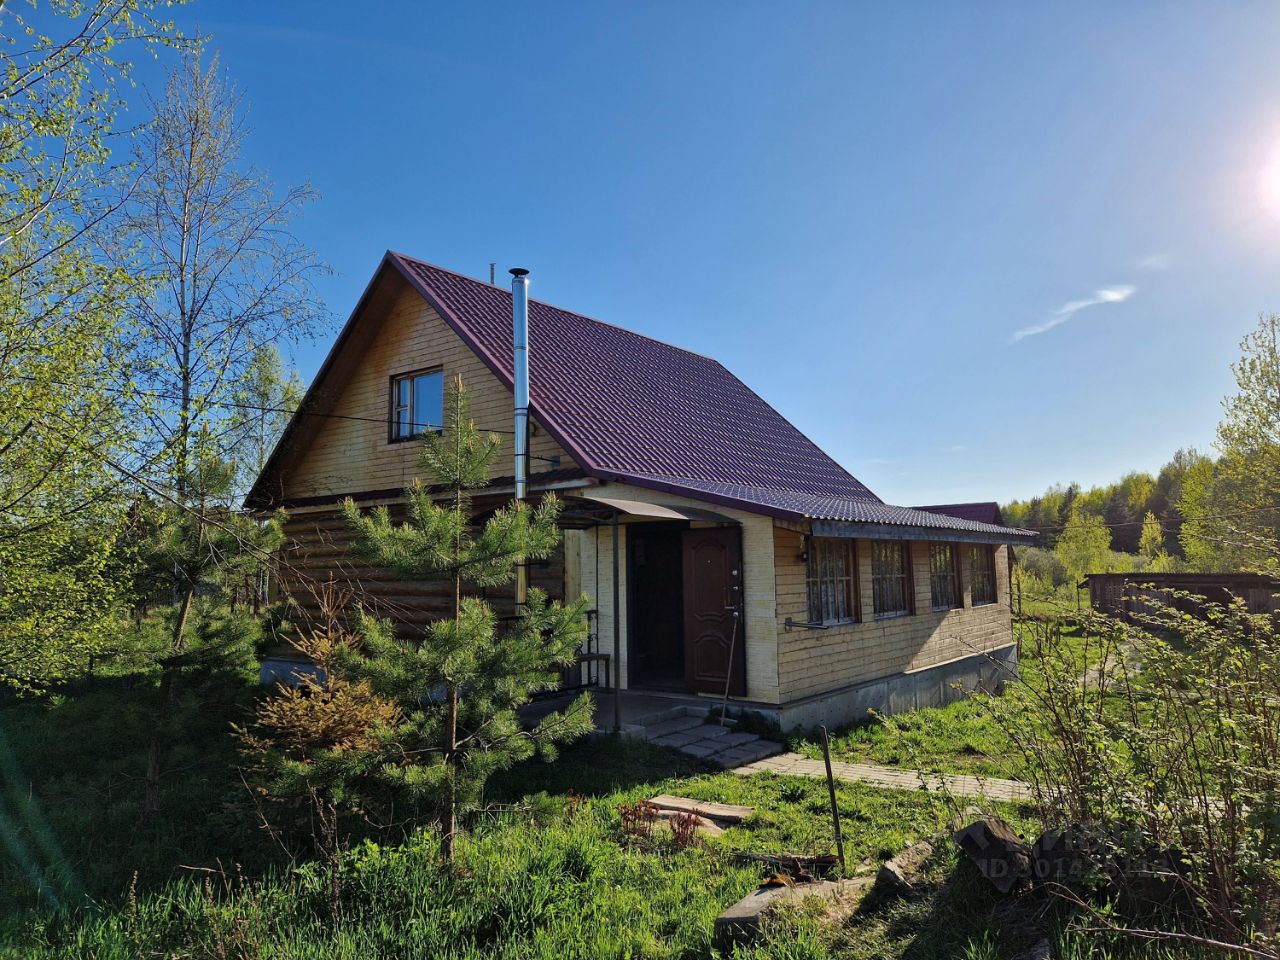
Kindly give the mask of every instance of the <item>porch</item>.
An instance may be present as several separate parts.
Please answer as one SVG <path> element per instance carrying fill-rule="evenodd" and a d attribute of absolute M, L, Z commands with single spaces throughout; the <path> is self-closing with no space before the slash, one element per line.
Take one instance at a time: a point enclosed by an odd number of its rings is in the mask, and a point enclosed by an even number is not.
<path fill-rule="evenodd" d="M 748 695 L 747 619 L 744 598 L 743 524 L 737 517 L 690 504 L 650 502 L 642 498 L 650 492 L 632 488 L 605 487 L 565 494 L 560 522 L 565 531 L 565 596 L 585 593 L 593 599 L 592 638 L 584 653 L 599 666 L 595 686 L 649 694 L 654 704 L 683 696 L 705 704 L 705 697 L 741 699 Z M 599 714 L 613 719 L 612 701 Z M 644 714 L 649 712 L 640 700 L 635 702 Z"/>
<path fill-rule="evenodd" d="M 614 691 L 595 688 L 586 691 L 595 703 L 596 734 L 619 733 L 677 749 L 688 754 L 725 767 L 735 767 L 781 753 L 782 745 L 753 733 L 738 730 L 735 715 L 744 710 L 769 716 L 769 706 L 730 701 L 727 720 L 721 725 L 720 716 L 723 702 L 706 696 L 648 691 Z M 563 709 L 584 691 L 573 690 L 535 701 L 520 709 L 522 722 L 532 727 L 549 713 Z"/>

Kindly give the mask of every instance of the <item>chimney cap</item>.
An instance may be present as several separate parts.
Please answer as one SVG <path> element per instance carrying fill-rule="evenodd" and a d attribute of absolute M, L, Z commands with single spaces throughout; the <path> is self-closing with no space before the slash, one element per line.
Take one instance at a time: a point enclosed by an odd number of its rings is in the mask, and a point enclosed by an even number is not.
<path fill-rule="evenodd" d="M 510 268 L 509 272 L 513 277 L 520 278 L 528 275 L 530 270 L 520 267 Z"/>

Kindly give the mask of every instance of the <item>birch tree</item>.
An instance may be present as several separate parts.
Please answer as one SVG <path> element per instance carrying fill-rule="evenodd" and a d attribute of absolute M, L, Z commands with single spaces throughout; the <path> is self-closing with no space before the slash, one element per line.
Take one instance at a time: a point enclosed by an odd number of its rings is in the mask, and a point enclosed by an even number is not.
<path fill-rule="evenodd" d="M 326 320 L 313 284 L 327 269 L 291 230 L 300 212 L 317 195 L 308 184 L 276 190 L 266 175 L 243 160 L 249 129 L 244 98 L 225 77 L 216 58 L 207 66 L 193 53 L 170 72 L 163 95 L 154 103 L 155 121 L 140 138 L 137 159 L 145 171 L 126 206 L 126 242 L 139 248 L 135 256 L 151 284 L 130 304 L 138 337 L 135 356 L 150 433 L 168 448 L 169 479 L 180 495 L 195 435 L 206 427 L 214 438 L 228 427 L 236 392 L 261 349 L 291 343 L 317 334 Z"/>

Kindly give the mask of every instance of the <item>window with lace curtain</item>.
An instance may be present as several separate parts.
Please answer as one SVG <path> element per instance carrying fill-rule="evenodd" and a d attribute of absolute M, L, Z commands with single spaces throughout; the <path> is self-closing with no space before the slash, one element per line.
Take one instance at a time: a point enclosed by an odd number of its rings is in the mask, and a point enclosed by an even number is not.
<path fill-rule="evenodd" d="M 874 614 L 878 619 L 906 615 L 913 612 L 913 601 L 908 544 L 900 541 L 873 541 L 872 554 L 872 569 Z"/>
<path fill-rule="evenodd" d="M 858 596 L 855 546 L 852 540 L 841 538 L 816 538 L 809 539 L 806 579 L 809 622 L 827 624 L 856 622 L 858 618 Z"/>

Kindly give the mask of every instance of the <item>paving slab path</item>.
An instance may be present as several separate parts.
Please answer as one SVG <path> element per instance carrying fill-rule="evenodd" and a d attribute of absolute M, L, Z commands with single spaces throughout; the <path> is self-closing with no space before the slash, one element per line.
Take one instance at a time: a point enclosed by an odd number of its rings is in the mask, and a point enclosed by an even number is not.
<path fill-rule="evenodd" d="M 833 776 L 838 780 L 865 783 L 880 787 L 908 790 L 945 791 L 957 796 L 982 797 L 990 800 L 1015 802 L 1031 799 L 1031 787 L 1020 781 L 964 775 L 932 774 L 910 769 L 832 761 Z M 790 751 L 733 767 L 733 772 L 745 776 L 760 773 L 818 778 L 826 778 L 825 763 Z"/>
<path fill-rule="evenodd" d="M 648 719 L 644 722 L 632 725 L 630 733 L 656 744 L 673 748 L 687 754 L 727 768 L 732 768 L 779 753 L 783 748 L 780 744 L 751 733 L 737 731 L 732 724 L 723 726 L 708 721 L 706 709 L 696 710 L 680 707 Z"/>

